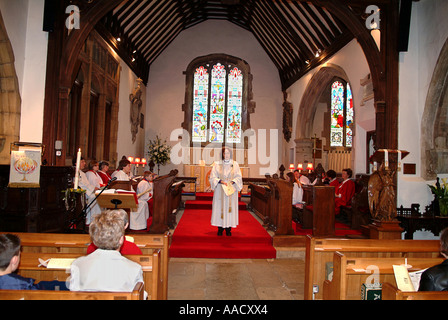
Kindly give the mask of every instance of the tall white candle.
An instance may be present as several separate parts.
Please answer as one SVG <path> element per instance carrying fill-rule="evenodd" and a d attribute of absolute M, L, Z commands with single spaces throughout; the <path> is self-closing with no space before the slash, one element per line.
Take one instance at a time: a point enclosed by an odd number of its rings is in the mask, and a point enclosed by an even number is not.
<path fill-rule="evenodd" d="M 74 188 L 75 190 L 78 189 L 79 179 L 79 173 L 81 157 L 81 149 L 79 149 L 77 155 L 76 167 L 75 174 Z"/>
<path fill-rule="evenodd" d="M 388 155 L 388 151 L 387 149 L 383 152 L 385 152 L 385 156 L 384 161 L 385 165 L 385 169 L 388 169 L 389 165 Z"/>

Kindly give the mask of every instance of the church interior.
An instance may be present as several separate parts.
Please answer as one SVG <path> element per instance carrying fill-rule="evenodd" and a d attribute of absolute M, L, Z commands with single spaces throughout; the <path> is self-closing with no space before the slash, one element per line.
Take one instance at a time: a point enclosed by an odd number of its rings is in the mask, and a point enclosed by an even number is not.
<path fill-rule="evenodd" d="M 89 163 L 108 163 L 108 175 L 120 170 L 123 159 L 130 163 L 129 181 L 109 180 L 104 189 L 136 190 L 146 171 L 155 173 L 145 229 L 125 231 L 151 262 L 142 265 L 145 282 L 144 289 L 152 300 L 277 300 L 448 299 L 448 295 L 435 292 L 421 295 L 399 289 L 395 265 L 411 265 L 406 272 L 416 272 L 440 263 L 440 234 L 448 225 L 448 19 L 448 1 L 431 0 L 91 0 L 0 0 L 0 234 L 15 233 L 22 239 L 22 276 L 54 278 L 58 272 L 37 270 L 27 259 L 44 258 L 71 258 L 85 253 L 85 243 L 90 241 L 85 218 L 91 204 L 78 183 L 81 155 L 87 173 Z M 221 147 L 227 146 L 240 170 L 242 187 L 237 193 L 239 224 L 229 233 L 219 236 L 209 222 L 215 189 L 210 179 L 214 164 L 222 161 Z M 92 195 L 102 208 L 124 208 L 132 218 L 133 196 L 103 192 Z M 341 204 L 340 190 L 347 180 L 354 186 L 349 201 Z M 330 172 L 334 171 L 338 186 L 329 186 Z M 124 298 L 142 297 L 139 287 Z M 372 265 L 379 271 L 371 284 L 370 272 Z M 294 202 L 296 187 L 302 191 L 299 202 Z M 7 294 L 0 291 L 0 299 L 18 298 Z M 23 292 L 19 298 L 34 299 Z M 49 294 L 40 299 L 55 299 Z M 76 299 L 89 299 L 80 294 Z"/>

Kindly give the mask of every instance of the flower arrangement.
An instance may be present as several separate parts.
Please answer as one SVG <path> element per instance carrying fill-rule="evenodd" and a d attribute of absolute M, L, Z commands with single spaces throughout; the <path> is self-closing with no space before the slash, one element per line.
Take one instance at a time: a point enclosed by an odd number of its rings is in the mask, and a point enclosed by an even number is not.
<path fill-rule="evenodd" d="M 148 153 L 149 160 L 154 162 L 158 167 L 158 175 L 159 173 L 159 167 L 160 165 L 164 165 L 170 163 L 170 158 L 171 146 L 167 145 L 167 144 L 166 140 L 162 140 L 157 135 L 155 140 L 150 140 L 149 142 Z"/>
<path fill-rule="evenodd" d="M 435 185 L 428 185 L 431 190 L 431 191 L 435 196 L 435 200 L 437 200 L 439 205 L 440 213 L 441 216 L 447 216 L 448 214 L 448 183 L 447 178 L 443 178 L 442 180 L 442 184 L 441 185 L 438 177 Z"/>

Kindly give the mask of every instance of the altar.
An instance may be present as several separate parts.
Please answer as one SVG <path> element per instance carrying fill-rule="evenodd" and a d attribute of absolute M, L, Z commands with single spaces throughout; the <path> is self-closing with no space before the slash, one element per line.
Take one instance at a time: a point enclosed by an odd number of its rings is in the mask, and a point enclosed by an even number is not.
<path fill-rule="evenodd" d="M 210 192 L 212 191 L 210 187 L 209 177 L 212 169 L 212 165 L 184 165 L 183 170 L 184 176 L 189 177 L 196 177 L 196 187 L 192 184 L 185 185 L 184 190 L 186 192 Z M 242 174 L 243 178 L 249 178 L 249 167 L 240 167 Z M 243 185 L 242 194 L 248 193 L 248 185 Z"/>

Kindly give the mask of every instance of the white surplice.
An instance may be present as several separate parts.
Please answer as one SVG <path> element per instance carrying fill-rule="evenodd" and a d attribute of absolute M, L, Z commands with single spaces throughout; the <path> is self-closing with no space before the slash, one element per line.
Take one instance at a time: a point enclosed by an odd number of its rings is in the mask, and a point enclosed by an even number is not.
<path fill-rule="evenodd" d="M 95 194 L 95 186 L 92 185 L 89 180 L 86 174 L 81 169 L 79 172 L 79 187 L 82 189 L 86 190 L 86 195 L 87 205 L 91 204 L 90 205 L 86 213 L 86 224 L 90 224 L 91 220 L 93 216 L 101 213 L 101 209 L 96 200 L 94 200 L 96 195 Z"/>
<path fill-rule="evenodd" d="M 138 198 L 139 205 L 137 210 L 131 212 L 131 219 L 130 228 L 134 230 L 141 230 L 147 228 L 147 220 L 149 216 L 148 200 L 150 199 L 152 192 L 152 187 L 150 183 L 142 178 L 137 187 L 137 195 L 143 194 Z"/>
<path fill-rule="evenodd" d="M 227 164 L 225 161 L 218 161 L 214 163 L 209 179 L 211 188 L 214 192 L 212 210 L 211 225 L 226 228 L 230 227 L 235 228 L 238 224 L 238 192 L 242 190 L 243 184 L 241 171 L 237 161 L 230 160 Z M 219 183 L 220 180 L 227 183 L 233 187 L 235 191 L 229 196 L 227 196 L 223 188 L 225 185 Z"/>

